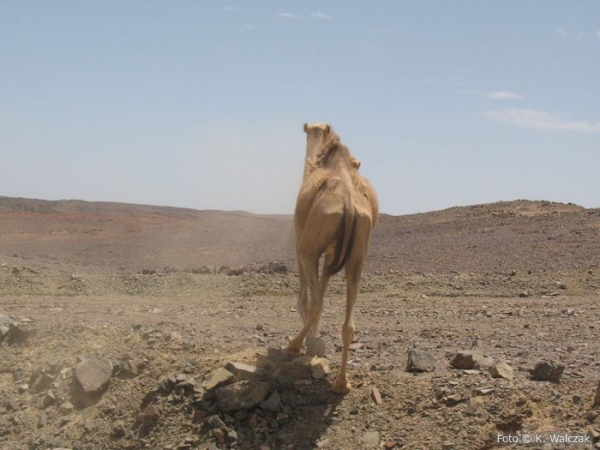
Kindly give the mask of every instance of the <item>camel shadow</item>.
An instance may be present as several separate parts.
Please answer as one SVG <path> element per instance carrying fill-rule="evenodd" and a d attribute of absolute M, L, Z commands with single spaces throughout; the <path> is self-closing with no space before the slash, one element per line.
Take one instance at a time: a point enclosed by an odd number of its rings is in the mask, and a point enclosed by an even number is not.
<path fill-rule="evenodd" d="M 192 422 L 198 424 L 198 430 L 204 441 L 211 448 L 250 450 L 267 448 L 271 450 L 293 448 L 297 450 L 316 448 L 330 426 L 335 423 L 338 406 L 344 397 L 333 392 L 330 383 L 326 378 L 327 359 L 288 355 L 278 347 L 258 350 L 249 349 L 234 356 L 226 366 L 225 374 L 234 375 L 235 380 L 211 391 L 195 390 L 192 399 Z M 155 401 L 151 395 L 146 401 Z M 210 373 L 217 373 L 218 369 Z"/>
<path fill-rule="evenodd" d="M 313 372 L 310 363 L 311 357 L 291 356 L 279 348 L 268 348 L 266 354 L 257 354 L 255 365 L 264 369 L 268 380 L 280 397 L 279 411 L 273 415 L 275 420 L 266 421 L 276 429 L 266 437 L 266 444 L 273 448 L 285 448 L 292 443 L 295 449 L 314 449 L 323 437 L 327 429 L 335 422 L 336 411 L 344 396 L 333 392 L 329 379 L 316 379 L 312 377 Z M 258 410 L 263 414 L 264 410 Z"/>

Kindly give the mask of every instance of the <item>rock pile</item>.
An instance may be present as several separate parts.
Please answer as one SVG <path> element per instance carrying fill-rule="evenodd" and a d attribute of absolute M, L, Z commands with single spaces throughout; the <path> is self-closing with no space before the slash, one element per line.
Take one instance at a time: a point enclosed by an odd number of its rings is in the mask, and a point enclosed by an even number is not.
<path fill-rule="evenodd" d="M 292 414 L 292 407 L 283 398 L 277 387 L 277 383 L 263 368 L 233 361 L 206 374 L 200 383 L 182 375 L 170 375 L 159 379 L 158 388 L 148 394 L 146 398 L 150 400 L 143 409 L 143 419 L 148 423 L 161 420 L 161 404 L 177 402 L 184 398 L 191 404 L 192 422 L 200 424 L 214 440 L 215 448 L 260 448 L 274 444 L 281 427 L 290 421 Z"/>

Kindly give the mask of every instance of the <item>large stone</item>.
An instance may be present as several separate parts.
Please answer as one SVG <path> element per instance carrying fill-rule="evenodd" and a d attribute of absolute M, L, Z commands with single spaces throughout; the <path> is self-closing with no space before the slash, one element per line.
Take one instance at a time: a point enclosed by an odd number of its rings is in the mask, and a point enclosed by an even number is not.
<path fill-rule="evenodd" d="M 263 368 L 258 367 L 239 362 L 230 362 L 225 365 L 225 369 L 232 373 L 235 377 L 236 381 L 241 381 L 264 376 L 265 372 Z"/>
<path fill-rule="evenodd" d="M 245 380 L 215 389 L 215 394 L 218 406 L 222 411 L 227 412 L 243 409 L 248 409 L 254 407 L 267 398 L 271 390 L 269 383 L 255 380 Z"/>
<path fill-rule="evenodd" d="M 492 378 L 502 378 L 512 380 L 514 376 L 513 368 L 504 361 L 499 361 L 492 367 L 490 371 Z"/>
<path fill-rule="evenodd" d="M 233 373 L 226 369 L 222 368 L 219 368 L 207 374 L 201 386 L 207 391 L 212 391 L 218 388 L 232 383 L 235 381 L 235 377 Z"/>
<path fill-rule="evenodd" d="M 537 363 L 534 368 L 531 372 L 531 379 L 538 381 L 549 381 L 555 383 L 559 383 L 562 375 L 566 366 L 557 364 L 552 361 L 548 362 L 544 361 Z"/>
<path fill-rule="evenodd" d="M 422 350 L 417 349 L 413 349 L 408 351 L 408 358 L 406 368 L 406 372 L 431 372 L 435 370 L 436 366 L 436 362 L 435 358 L 426 352 Z"/>
<path fill-rule="evenodd" d="M 96 358 L 94 357 L 83 361 L 76 365 L 75 370 L 75 376 L 85 393 L 92 394 L 100 392 L 108 383 L 112 375 L 113 369 L 112 364 L 109 360 Z"/>
<path fill-rule="evenodd" d="M 480 353 L 476 351 L 467 350 L 463 350 L 456 353 L 450 363 L 452 367 L 463 370 L 482 369 L 490 368 L 493 364 L 493 359 L 489 357 L 485 356 Z"/>

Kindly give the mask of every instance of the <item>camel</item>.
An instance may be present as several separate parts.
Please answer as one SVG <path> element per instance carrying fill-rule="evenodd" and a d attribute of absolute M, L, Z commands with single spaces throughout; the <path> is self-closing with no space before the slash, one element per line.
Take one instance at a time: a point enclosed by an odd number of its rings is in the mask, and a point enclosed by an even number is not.
<path fill-rule="evenodd" d="M 303 327 L 297 336 L 288 344 L 287 351 L 294 354 L 300 352 L 306 338 L 307 353 L 312 356 L 323 356 L 325 349 L 324 341 L 319 336 L 319 324 L 323 309 L 325 291 L 330 277 L 344 268 L 347 282 L 346 313 L 342 329 L 343 351 L 340 371 L 332 386 L 334 392 L 345 393 L 352 389 L 347 377 L 347 367 L 349 347 L 354 337 L 354 309 L 366 254 L 369 248 L 371 233 L 378 217 L 378 202 L 376 194 L 369 182 L 358 173 L 360 162 L 351 155 L 349 149 L 341 143 L 339 137 L 328 124 L 315 124 L 311 126 L 304 124 L 304 130 L 307 135 L 306 155 L 303 179 L 297 201 L 294 218 L 300 289 L 297 308 L 303 321 Z M 320 277 L 319 272 L 320 259 L 324 255 Z"/>

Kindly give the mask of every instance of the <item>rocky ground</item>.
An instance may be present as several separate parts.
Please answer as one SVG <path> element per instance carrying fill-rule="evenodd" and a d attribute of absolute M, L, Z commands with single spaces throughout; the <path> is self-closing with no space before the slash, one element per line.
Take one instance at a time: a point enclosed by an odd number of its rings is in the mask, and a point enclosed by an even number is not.
<path fill-rule="evenodd" d="M 390 218 L 383 222 L 383 232 L 414 236 L 407 240 L 422 257 L 415 270 L 392 265 L 382 252 L 381 238 L 373 244 L 372 269 L 363 280 L 356 313 L 356 341 L 351 347 L 350 380 L 355 388 L 347 395 L 335 395 L 329 387 L 339 368 L 345 287 L 342 275 L 332 280 L 321 326 L 327 349 L 324 359 L 286 355 L 282 350 L 301 324 L 295 305 L 298 283 L 292 259 L 219 260 L 170 260 L 171 250 L 154 242 L 157 254 L 137 265 L 123 257 L 118 264 L 120 231 L 105 224 L 98 235 L 83 233 L 94 227 L 94 211 L 84 220 L 60 214 L 40 217 L 39 206 L 14 201 L 0 213 L 0 385 L 0 448 L 5 449 L 314 449 L 396 448 L 411 449 L 464 449 L 523 448 L 528 438 L 547 441 L 530 444 L 527 448 L 600 448 L 600 377 L 600 269 L 597 264 L 597 217 L 588 210 L 558 204 L 542 217 L 543 203 L 527 204 L 533 215 L 515 214 L 516 206 L 488 206 L 483 220 L 477 208 L 421 217 L 409 232 L 408 219 Z M 483 246 L 486 240 L 490 254 L 477 252 L 482 270 L 470 270 L 469 245 Z M 504 248 L 514 248 L 511 238 L 536 254 L 529 261 L 521 248 L 512 262 Z M 131 220 L 140 233 L 150 233 L 144 217 Z M 490 221 L 490 231 L 475 233 L 477 220 Z M 589 443 L 556 444 L 565 434 Z M 456 271 L 443 269 L 452 259 L 448 249 L 456 253 Z M 29 226 L 28 239 L 16 232 Z M 522 233 L 538 225 L 538 234 Z M 161 229 L 168 230 L 165 219 L 160 219 Z M 501 217 L 496 230 L 493 217 Z M 455 242 L 447 248 L 436 244 Z M 477 243 L 464 239 L 472 234 Z"/>

